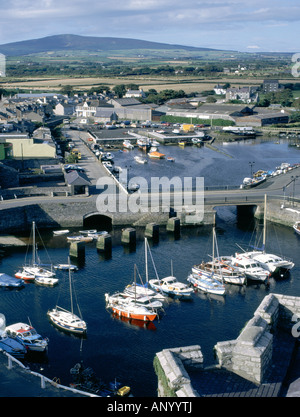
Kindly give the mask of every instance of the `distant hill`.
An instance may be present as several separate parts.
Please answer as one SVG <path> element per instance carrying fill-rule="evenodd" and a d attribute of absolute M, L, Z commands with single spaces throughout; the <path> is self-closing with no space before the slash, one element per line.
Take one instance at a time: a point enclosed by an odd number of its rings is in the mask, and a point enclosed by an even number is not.
<path fill-rule="evenodd" d="M 214 51 L 214 49 L 206 48 L 201 48 L 161 43 L 127 38 L 99 37 L 80 36 L 76 35 L 67 34 L 65 35 L 57 35 L 41 38 L 16 42 L 0 45 L 0 52 L 7 56 L 18 56 L 34 54 L 51 51 L 59 51 L 84 50 L 98 52 L 104 51 L 144 49 L 178 50 L 179 49 L 189 51 Z"/>

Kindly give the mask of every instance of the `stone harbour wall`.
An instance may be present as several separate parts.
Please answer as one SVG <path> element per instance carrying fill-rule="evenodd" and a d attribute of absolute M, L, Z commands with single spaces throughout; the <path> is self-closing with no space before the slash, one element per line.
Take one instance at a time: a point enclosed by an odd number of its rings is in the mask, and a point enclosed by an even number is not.
<path fill-rule="evenodd" d="M 273 334 L 278 327 L 290 332 L 295 323 L 300 322 L 300 297 L 290 296 L 271 293 L 264 298 L 258 307 L 253 316 L 245 325 L 237 339 L 218 342 L 214 348 L 218 364 L 214 367 L 226 369 L 256 384 L 261 384 L 272 367 L 273 343 Z M 165 349 L 155 355 L 154 365 L 158 380 L 158 396 L 191 397 L 200 396 L 193 388 L 185 366 L 203 367 L 203 356 L 199 345 L 169 349 Z"/>
<path fill-rule="evenodd" d="M 295 316 L 300 317 L 300 297 L 288 296 L 277 294 L 268 294 L 263 300 L 255 312 L 253 317 L 246 325 L 237 339 L 228 341 L 220 342 L 215 345 L 215 352 L 220 366 L 226 368 L 247 379 L 256 383 L 262 383 L 272 363 L 273 335 L 273 331 L 279 326 L 288 330 L 294 325 Z"/>
<path fill-rule="evenodd" d="M 158 397 L 168 397 L 172 396 L 181 397 L 196 397 L 198 396 L 197 392 L 193 389 L 189 376 L 184 366 L 203 367 L 203 357 L 200 346 L 196 345 L 192 346 L 182 347 L 170 349 L 165 349 L 155 355 L 154 365 L 156 373 L 158 377 Z"/>

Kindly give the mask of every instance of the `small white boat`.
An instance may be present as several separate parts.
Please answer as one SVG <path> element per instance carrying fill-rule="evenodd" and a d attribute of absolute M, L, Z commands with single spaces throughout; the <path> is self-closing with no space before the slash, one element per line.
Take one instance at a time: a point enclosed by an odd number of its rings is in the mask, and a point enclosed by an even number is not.
<path fill-rule="evenodd" d="M 149 280 L 149 284 L 151 288 L 159 292 L 163 292 L 165 294 L 169 296 L 175 296 L 179 298 L 188 298 L 192 296 L 193 290 L 187 285 L 183 283 L 178 281 L 175 276 L 170 276 L 160 279 L 153 279 Z"/>
<path fill-rule="evenodd" d="M 213 279 L 213 278 L 201 273 L 197 274 L 193 274 L 188 275 L 187 281 L 191 283 L 194 287 L 203 291 L 207 293 L 210 293 L 218 295 L 224 295 L 226 291 L 225 286 L 217 280 Z"/>
<path fill-rule="evenodd" d="M 72 242 L 73 241 L 77 241 L 92 242 L 93 240 L 93 238 L 89 236 L 85 236 L 81 235 L 83 236 L 73 236 L 67 237 L 67 240 Z"/>
<path fill-rule="evenodd" d="M 55 269 L 64 270 L 69 270 L 74 271 L 78 270 L 78 267 L 74 265 L 70 264 L 58 264 L 54 266 Z"/>
<path fill-rule="evenodd" d="M 54 277 L 50 277 L 36 276 L 34 280 L 35 283 L 39 285 L 48 286 L 54 286 L 58 284 L 59 280 L 59 279 Z"/>
<path fill-rule="evenodd" d="M 53 231 L 53 235 L 56 236 L 64 235 L 69 233 L 70 231 L 67 229 L 63 230 L 61 230 Z"/>
<path fill-rule="evenodd" d="M 123 143 L 123 147 L 127 149 L 131 149 L 130 150 L 134 148 L 134 145 L 128 140 L 124 140 Z"/>
<path fill-rule="evenodd" d="M 22 323 L 21 321 L 17 323 L 13 324 L 6 327 L 6 331 L 9 336 L 15 338 L 20 338 L 28 350 L 38 352 L 43 352 L 47 350 L 48 346 L 48 339 L 43 337 L 33 328 L 31 324 Z"/>
<path fill-rule="evenodd" d="M 140 185 L 136 183 L 131 183 L 133 184 L 128 184 L 127 190 L 128 189 L 130 191 L 135 192 L 133 191 L 138 191 L 140 187 Z"/>
<path fill-rule="evenodd" d="M 78 232 L 82 234 L 84 235 L 87 235 L 97 233 L 97 229 L 91 229 L 89 230 L 82 230 Z"/>
<path fill-rule="evenodd" d="M 143 164 L 147 163 L 147 159 L 145 158 L 140 157 L 142 156 L 135 156 L 134 158 L 137 163 Z"/>
<path fill-rule="evenodd" d="M 293 228 L 296 233 L 300 235 L 300 221 L 297 221 L 293 226 Z"/>

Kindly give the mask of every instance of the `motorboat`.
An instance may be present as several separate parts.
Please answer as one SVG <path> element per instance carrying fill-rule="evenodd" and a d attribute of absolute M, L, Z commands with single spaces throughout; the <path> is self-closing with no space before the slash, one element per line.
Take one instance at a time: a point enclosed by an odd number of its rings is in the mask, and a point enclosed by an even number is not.
<path fill-rule="evenodd" d="M 13 277 L 10 276 L 4 273 L 0 273 L 0 287 L 11 288 L 19 288 L 24 286 L 24 280 Z"/>
<path fill-rule="evenodd" d="M 178 298 L 188 298 L 192 296 L 193 290 L 187 285 L 181 282 L 179 282 L 175 276 L 169 276 L 161 279 L 153 279 L 149 280 L 149 283 L 150 287 L 156 291 L 160 291 L 169 296 L 174 296 Z"/>
<path fill-rule="evenodd" d="M 134 145 L 128 140 L 124 140 L 123 143 L 123 147 L 130 150 L 134 148 Z"/>
<path fill-rule="evenodd" d="M 134 158 L 137 163 L 143 164 L 147 163 L 147 159 L 145 158 L 140 157 L 142 156 L 135 156 Z"/>
<path fill-rule="evenodd" d="M 265 282 L 270 278 L 270 272 L 263 268 L 261 266 L 258 262 L 252 259 L 245 254 L 240 254 L 236 253 L 235 256 L 231 256 L 231 266 L 233 266 L 245 274 L 247 278 L 254 281 Z"/>
<path fill-rule="evenodd" d="M 278 255 L 266 253 L 258 251 L 254 251 L 252 252 L 246 252 L 247 256 L 251 257 L 251 258 L 259 263 L 264 269 L 268 271 L 272 274 L 280 274 L 285 271 L 288 271 L 294 267 L 294 263 L 291 261 L 278 256 Z"/>
<path fill-rule="evenodd" d="M 139 190 L 140 189 L 140 185 L 137 183 L 129 183 L 127 187 L 128 191 L 134 192 Z"/>
<path fill-rule="evenodd" d="M 151 146 L 155 147 L 159 147 L 160 145 L 160 144 L 157 140 L 153 139 L 151 139 L 150 142 Z"/>
<path fill-rule="evenodd" d="M 149 139 L 142 137 L 141 137 L 137 139 L 137 144 L 139 148 L 145 151 L 146 151 L 151 148 L 151 143 L 150 143 Z"/>
<path fill-rule="evenodd" d="M 175 162 L 175 158 L 173 157 L 167 157 L 167 159 L 166 157 L 167 161 L 171 162 Z"/>
<path fill-rule="evenodd" d="M 3 333 L 0 329 L 0 349 L 17 358 L 23 359 L 27 352 L 25 345 L 18 340 L 10 337 L 4 332 Z"/>
<path fill-rule="evenodd" d="M 82 234 L 82 235 L 86 235 L 93 234 L 97 233 L 97 229 L 91 229 L 87 230 L 82 230 L 78 232 Z"/>
<path fill-rule="evenodd" d="M 59 236 L 67 234 L 70 232 L 68 229 L 64 229 L 66 230 L 61 230 L 53 231 L 53 235 L 55 236 Z"/>
<path fill-rule="evenodd" d="M 157 151 L 151 151 L 153 152 L 149 152 L 148 155 L 150 158 L 155 159 L 163 159 L 165 156 L 166 155 Z"/>
<path fill-rule="evenodd" d="M 69 270 L 74 271 L 78 270 L 78 267 L 76 265 L 68 264 L 56 264 L 58 265 L 54 265 L 55 270 L 56 269 L 63 270 Z"/>
<path fill-rule="evenodd" d="M 39 285 L 47 286 L 49 287 L 57 285 L 59 283 L 59 279 L 55 277 L 48 277 L 40 276 L 36 276 L 34 280 L 35 283 Z"/>
<path fill-rule="evenodd" d="M 2 350 L 14 357 L 19 359 L 23 359 L 27 353 L 27 349 L 23 342 L 20 338 L 13 338 L 8 335 L 5 329 L 6 329 L 6 320 L 4 315 L 0 313 L 0 350 Z"/>
<path fill-rule="evenodd" d="M 296 233 L 300 235 L 300 221 L 298 221 L 294 223 L 293 228 Z"/>
<path fill-rule="evenodd" d="M 247 280 L 245 274 L 239 271 L 233 267 L 221 261 L 215 260 L 207 262 L 203 262 L 200 264 L 192 266 L 192 273 L 197 274 L 201 273 L 204 275 L 209 276 L 213 274 L 214 279 L 224 283 L 230 284 L 241 285 L 245 285 Z"/>
<path fill-rule="evenodd" d="M 203 292 L 210 293 L 218 295 L 224 295 L 226 291 L 225 286 L 217 280 L 212 277 L 214 276 L 208 276 L 207 274 L 199 273 L 193 273 L 188 275 L 187 281 L 191 284 L 196 288 L 202 290 Z"/>
<path fill-rule="evenodd" d="M 26 282 L 34 282 L 35 278 L 36 277 L 32 274 L 20 269 L 20 270 L 15 273 L 15 276 L 16 278 Z"/>
<path fill-rule="evenodd" d="M 132 297 L 146 297 L 152 299 L 160 300 L 164 300 L 165 298 L 163 295 L 159 294 L 155 291 L 150 288 L 149 288 L 147 284 L 143 284 L 134 283 L 127 285 L 124 290 L 124 293 L 127 294 Z"/>
<path fill-rule="evenodd" d="M 51 310 L 48 310 L 47 315 L 50 321 L 59 328 L 67 332 L 82 335 L 86 333 L 87 329 L 86 322 L 82 319 L 78 303 L 77 306 L 79 313 L 80 317 L 74 313 L 73 302 L 73 294 L 74 288 L 72 280 L 71 270 L 69 268 L 69 281 L 70 303 L 70 310 L 68 310 L 56 305 L 56 307 Z"/>
<path fill-rule="evenodd" d="M 89 243 L 87 242 L 91 242 L 93 241 L 93 237 L 87 236 L 69 236 L 71 237 L 67 237 L 67 240 L 72 242 L 73 241 L 81 241 L 85 242 Z"/>
<path fill-rule="evenodd" d="M 13 324 L 6 327 L 6 331 L 8 335 L 14 338 L 18 337 L 22 341 L 29 351 L 42 352 L 46 351 L 48 347 L 48 339 L 43 337 L 33 328 L 31 324 L 22 323 L 21 321 L 17 323 Z"/>
<path fill-rule="evenodd" d="M 244 251 L 243 255 L 247 256 L 247 257 L 252 259 L 257 262 L 263 268 L 273 275 L 284 275 L 288 271 L 294 267 L 294 263 L 289 259 L 278 256 L 278 255 L 266 252 L 265 247 L 266 249 L 266 221 L 267 203 L 267 199 L 265 194 L 264 213 L 263 238 L 262 247 L 260 248 L 254 247 L 254 250 L 248 251 Z"/>

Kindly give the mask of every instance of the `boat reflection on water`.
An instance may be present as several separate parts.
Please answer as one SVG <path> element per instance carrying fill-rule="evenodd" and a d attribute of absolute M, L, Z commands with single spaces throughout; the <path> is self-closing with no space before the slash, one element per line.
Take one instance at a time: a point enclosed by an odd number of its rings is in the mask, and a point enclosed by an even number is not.
<path fill-rule="evenodd" d="M 156 326 L 155 325 L 152 321 L 148 321 L 146 322 L 141 320 L 128 318 L 126 317 L 120 316 L 116 313 L 112 312 L 111 317 L 115 320 L 121 321 L 127 325 L 129 327 L 133 326 L 149 330 L 156 330 Z"/>

